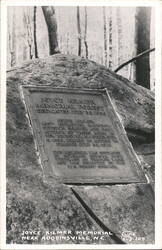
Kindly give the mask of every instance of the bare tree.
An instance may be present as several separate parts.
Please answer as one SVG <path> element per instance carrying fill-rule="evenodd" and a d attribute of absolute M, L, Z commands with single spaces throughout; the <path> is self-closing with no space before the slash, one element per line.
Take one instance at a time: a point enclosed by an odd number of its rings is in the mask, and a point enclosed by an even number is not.
<path fill-rule="evenodd" d="M 123 49 L 122 43 L 123 39 L 122 30 L 122 22 L 120 10 L 120 7 L 117 7 L 116 11 L 117 27 L 117 35 L 118 39 L 117 44 L 118 45 L 117 48 L 118 52 L 117 50 L 118 54 L 117 52 L 118 56 L 118 64 L 119 66 L 122 62 L 121 53 Z"/>
<path fill-rule="evenodd" d="M 84 42 L 85 46 L 86 58 L 88 58 L 88 51 L 87 36 L 87 8 L 85 5 L 84 10 L 85 21 L 84 32 Z"/>
<path fill-rule="evenodd" d="M 67 32 L 66 39 L 66 46 L 67 54 L 69 54 L 69 32 Z"/>
<path fill-rule="evenodd" d="M 53 6 L 42 6 L 42 8 L 45 19 L 47 25 L 49 41 L 50 55 L 51 55 L 55 54 L 60 53 L 58 45 L 57 27 L 57 22 L 56 17 L 55 10 Z"/>
<path fill-rule="evenodd" d="M 151 48 L 153 49 L 149 49 L 143 52 L 127 61 L 123 63 L 113 71 L 116 72 L 117 72 L 125 66 L 131 63 L 140 59 L 146 55 L 147 55 L 152 52 L 155 51 L 155 48 Z"/>
<path fill-rule="evenodd" d="M 77 8 L 77 22 L 78 36 L 78 56 L 81 56 L 81 32 L 80 17 L 80 9 L 78 5 Z"/>
<path fill-rule="evenodd" d="M 12 19 L 12 24 L 11 31 L 9 30 L 9 26 L 8 28 L 9 32 L 8 33 L 9 49 L 10 53 L 10 64 L 12 68 L 15 64 L 16 66 L 16 30 L 15 21 L 16 15 L 15 17 L 15 12 L 13 12 Z"/>
<path fill-rule="evenodd" d="M 105 61 L 104 59 L 105 63 L 104 61 L 105 66 L 107 66 L 107 56 L 108 58 L 107 53 L 107 30 L 106 19 L 105 6 L 103 6 L 103 23 L 104 37 L 104 57 Z"/>
<path fill-rule="evenodd" d="M 38 7 L 34 6 L 34 12 L 33 19 L 33 23 L 34 27 L 33 28 L 34 32 L 33 30 L 34 36 L 34 40 L 35 54 L 35 58 L 38 58 L 38 50 L 37 45 L 36 30 L 36 16 L 37 8 Z"/>
<path fill-rule="evenodd" d="M 138 7 L 136 11 L 136 41 L 137 51 L 137 55 L 141 53 L 150 49 L 150 32 L 151 12 L 151 8 L 149 7 Z M 137 84 L 141 85 L 149 89 L 150 87 L 150 66 L 149 57 L 150 59 L 149 52 L 147 55 L 139 60 L 136 61 L 136 78 Z"/>
<path fill-rule="evenodd" d="M 23 61 L 27 60 L 28 58 L 28 48 L 24 42 L 22 54 Z"/>
<path fill-rule="evenodd" d="M 111 70 L 113 65 L 112 58 L 112 51 L 113 47 L 112 40 L 112 7 L 109 7 L 109 18 L 108 25 L 109 39 L 109 67 Z"/>
<path fill-rule="evenodd" d="M 29 50 L 29 58 L 32 59 L 33 57 L 32 47 L 33 45 L 33 38 L 32 27 L 32 23 L 30 15 L 28 8 L 27 11 L 23 13 L 23 18 L 24 26 L 26 27 L 27 33 L 27 39 Z"/>

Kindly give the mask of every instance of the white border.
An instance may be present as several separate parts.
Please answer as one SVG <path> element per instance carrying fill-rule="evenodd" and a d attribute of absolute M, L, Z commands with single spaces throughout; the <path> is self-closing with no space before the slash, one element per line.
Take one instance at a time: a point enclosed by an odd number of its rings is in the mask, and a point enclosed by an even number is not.
<path fill-rule="evenodd" d="M 159 1 L 159 5 L 156 7 L 155 18 L 155 39 L 156 37 L 155 44 L 155 79 L 156 83 L 155 92 L 155 142 L 155 181 L 155 233 L 156 231 L 155 240 L 156 244 L 158 244 L 160 249 L 162 248 L 162 194 L 162 166 L 161 168 L 162 160 L 162 31 L 162 2 L 160 3 Z"/>
<path fill-rule="evenodd" d="M 162 247 L 162 198 L 161 200 L 162 194 L 162 173 L 161 169 L 162 157 L 162 146 L 161 139 L 162 141 L 161 122 L 162 107 L 161 94 L 162 89 L 161 86 L 161 68 L 162 70 L 161 57 L 162 53 L 161 52 L 162 38 L 161 34 L 162 26 L 162 2 L 159 0 L 142 1 L 138 1 L 106 0 L 64 0 L 29 0 L 25 1 L 21 0 L 1 0 L 1 72 L 1 79 L 0 98 L 1 102 L 0 109 L 0 119 L 1 123 L 0 136 L 1 139 L 0 144 L 0 163 L 1 169 L 3 165 L 3 171 L 1 171 L 0 183 L 1 187 L 1 191 L 0 195 L 1 201 L 1 224 L 0 249 L 5 249 L 7 250 L 12 249 L 16 250 L 21 249 L 27 250 L 32 249 L 102 249 L 161 249 Z M 155 34 L 156 39 L 155 64 L 156 86 L 155 94 L 156 98 L 156 125 L 155 123 L 156 133 L 155 137 L 156 145 L 156 155 L 155 159 L 156 173 L 155 194 L 156 200 L 156 211 L 155 232 L 156 230 L 155 244 L 151 244 L 123 245 L 82 245 L 84 244 L 76 245 L 31 245 L 5 244 L 6 234 L 5 227 L 6 229 L 6 210 L 5 212 L 6 200 L 5 198 L 6 194 L 5 179 L 6 173 L 5 169 L 6 159 L 6 148 L 5 150 L 6 136 L 5 132 L 6 130 L 6 71 L 6 66 L 7 22 L 7 6 L 34 6 L 32 5 L 39 6 L 45 5 L 66 6 L 74 6 L 78 5 L 83 6 L 130 6 L 151 6 L 155 7 L 156 13 L 155 15 L 156 19 L 156 27 Z"/>
<path fill-rule="evenodd" d="M 1 220 L 0 227 L 0 233 L 1 231 L 0 238 L 0 247 L 3 242 L 5 242 L 6 236 L 6 229 L 5 231 L 6 225 L 6 219 L 5 221 L 6 215 L 6 167 L 5 169 L 6 163 L 6 146 L 5 148 L 6 142 L 6 63 L 7 39 L 6 33 L 7 33 L 6 27 L 7 27 L 6 23 L 7 17 L 7 12 L 5 7 L 4 9 L 4 4 L 2 1 L 1 8 L 1 25 L 0 36 L 2 39 L 2 31 L 3 33 L 3 41 L 1 38 L 1 50 L 0 48 L 1 56 L 0 67 L 1 71 L 0 84 L 0 167 L 1 165 L 0 174 L 0 203 L 1 207 L 0 212 L 0 222 Z"/>

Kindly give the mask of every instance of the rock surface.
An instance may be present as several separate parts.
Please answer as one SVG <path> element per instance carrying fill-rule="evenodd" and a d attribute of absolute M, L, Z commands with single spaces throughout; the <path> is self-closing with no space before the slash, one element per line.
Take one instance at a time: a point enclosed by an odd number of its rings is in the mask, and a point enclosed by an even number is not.
<path fill-rule="evenodd" d="M 118 112 L 121 116 L 124 126 L 131 134 L 139 134 L 140 138 L 147 141 L 152 139 L 154 132 L 154 97 L 152 92 L 138 85 L 132 83 L 123 77 L 116 74 L 102 66 L 94 62 L 75 56 L 57 54 L 57 55 L 49 57 L 45 59 L 39 59 L 27 62 L 21 67 L 11 71 L 8 71 L 8 82 L 17 81 L 17 85 L 21 84 L 42 85 L 50 85 L 56 87 L 83 88 L 99 89 L 100 88 L 107 88 L 111 98 L 116 107 Z"/>
<path fill-rule="evenodd" d="M 100 219 L 109 228 L 121 238 L 128 244 L 139 244 L 137 243 L 148 244 L 154 242 L 154 233 L 153 235 L 154 227 L 154 200 L 152 190 L 148 188 L 148 184 L 129 184 L 127 185 L 104 186 L 100 187 L 76 187 L 74 188 L 77 192 L 91 209 Z M 131 232 L 128 235 L 127 232 Z"/>
<path fill-rule="evenodd" d="M 57 244 L 61 242 L 55 239 L 51 241 L 43 240 L 40 238 L 48 230 L 72 230 L 72 236 L 76 230 L 82 231 L 99 230 L 97 225 L 93 222 L 73 195 L 69 187 L 55 182 L 51 183 L 44 183 L 43 178 L 42 170 L 38 161 L 34 145 L 33 136 L 27 119 L 24 105 L 20 97 L 19 86 L 23 84 L 38 85 L 47 85 L 74 88 L 90 88 L 97 89 L 106 87 L 119 114 L 131 140 L 139 150 L 139 145 L 153 143 L 154 139 L 154 97 L 152 93 L 137 85 L 132 84 L 126 79 L 115 74 L 104 67 L 99 65 L 94 62 L 78 57 L 61 55 L 57 54 L 48 58 L 29 61 L 23 64 L 22 67 L 10 70 L 7 74 L 7 181 L 7 243 L 50 244 Z M 109 237 L 104 240 L 99 240 L 95 242 L 91 239 L 71 239 L 67 242 L 62 240 L 61 243 L 82 243 L 113 244 L 112 240 Z M 33 230 L 36 228 L 41 231 L 41 235 L 38 239 L 34 241 L 30 239 L 22 240 L 21 234 L 23 230 Z M 145 212 L 134 208 L 134 217 L 138 217 L 139 221 L 131 221 L 136 224 L 143 220 Z M 145 197 L 149 206 L 147 214 L 150 215 L 150 223 L 153 223 L 154 216 L 153 209 L 149 210 L 153 204 L 149 197 Z M 134 185 L 123 185 L 124 192 L 134 195 L 135 191 Z M 148 241 L 153 243 L 153 229 L 149 229 L 151 230 Z M 91 188 L 94 194 L 100 191 L 101 187 Z M 138 203 L 136 196 L 140 196 L 137 191 L 134 201 L 134 204 Z M 145 223 L 143 228 L 144 234 L 148 232 Z M 146 185 L 144 193 L 147 193 L 150 187 Z M 103 219 L 108 213 L 103 211 Z M 90 203 L 91 197 L 87 196 Z M 120 189 L 116 194 L 120 195 Z M 132 216 L 126 215 L 132 220 Z M 114 200 L 113 195 L 110 199 Z M 124 216 L 121 212 L 121 217 Z M 139 228 L 135 225 L 134 228 Z"/>

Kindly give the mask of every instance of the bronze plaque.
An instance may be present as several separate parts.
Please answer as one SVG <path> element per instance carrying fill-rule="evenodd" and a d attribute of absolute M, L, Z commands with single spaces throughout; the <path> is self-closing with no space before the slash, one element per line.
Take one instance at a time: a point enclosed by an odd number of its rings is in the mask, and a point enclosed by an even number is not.
<path fill-rule="evenodd" d="M 37 147 L 39 152 L 44 172 L 47 176 L 52 176 L 60 180 L 65 183 L 121 183 L 146 182 L 146 180 L 136 155 L 126 135 L 125 131 L 111 102 L 111 100 L 106 90 L 92 90 L 88 89 L 84 90 L 77 89 L 53 88 L 45 86 L 22 86 L 23 94 L 26 106 L 36 140 Z"/>

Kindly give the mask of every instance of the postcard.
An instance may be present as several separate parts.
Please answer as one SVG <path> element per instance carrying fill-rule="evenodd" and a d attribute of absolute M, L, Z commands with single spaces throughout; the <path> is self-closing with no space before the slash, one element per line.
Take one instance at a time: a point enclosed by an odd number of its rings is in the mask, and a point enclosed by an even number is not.
<path fill-rule="evenodd" d="M 1 142 L 0 146 L 1 166 L 1 250 L 59 249 L 161 249 L 162 245 L 161 235 L 162 231 L 161 219 L 161 182 L 162 178 L 161 167 L 161 65 L 161 14 L 162 8 L 161 1 L 83 1 L 43 0 L 37 1 L 1 0 L 1 69 L 0 110 L 1 120 L 0 124 Z"/>

